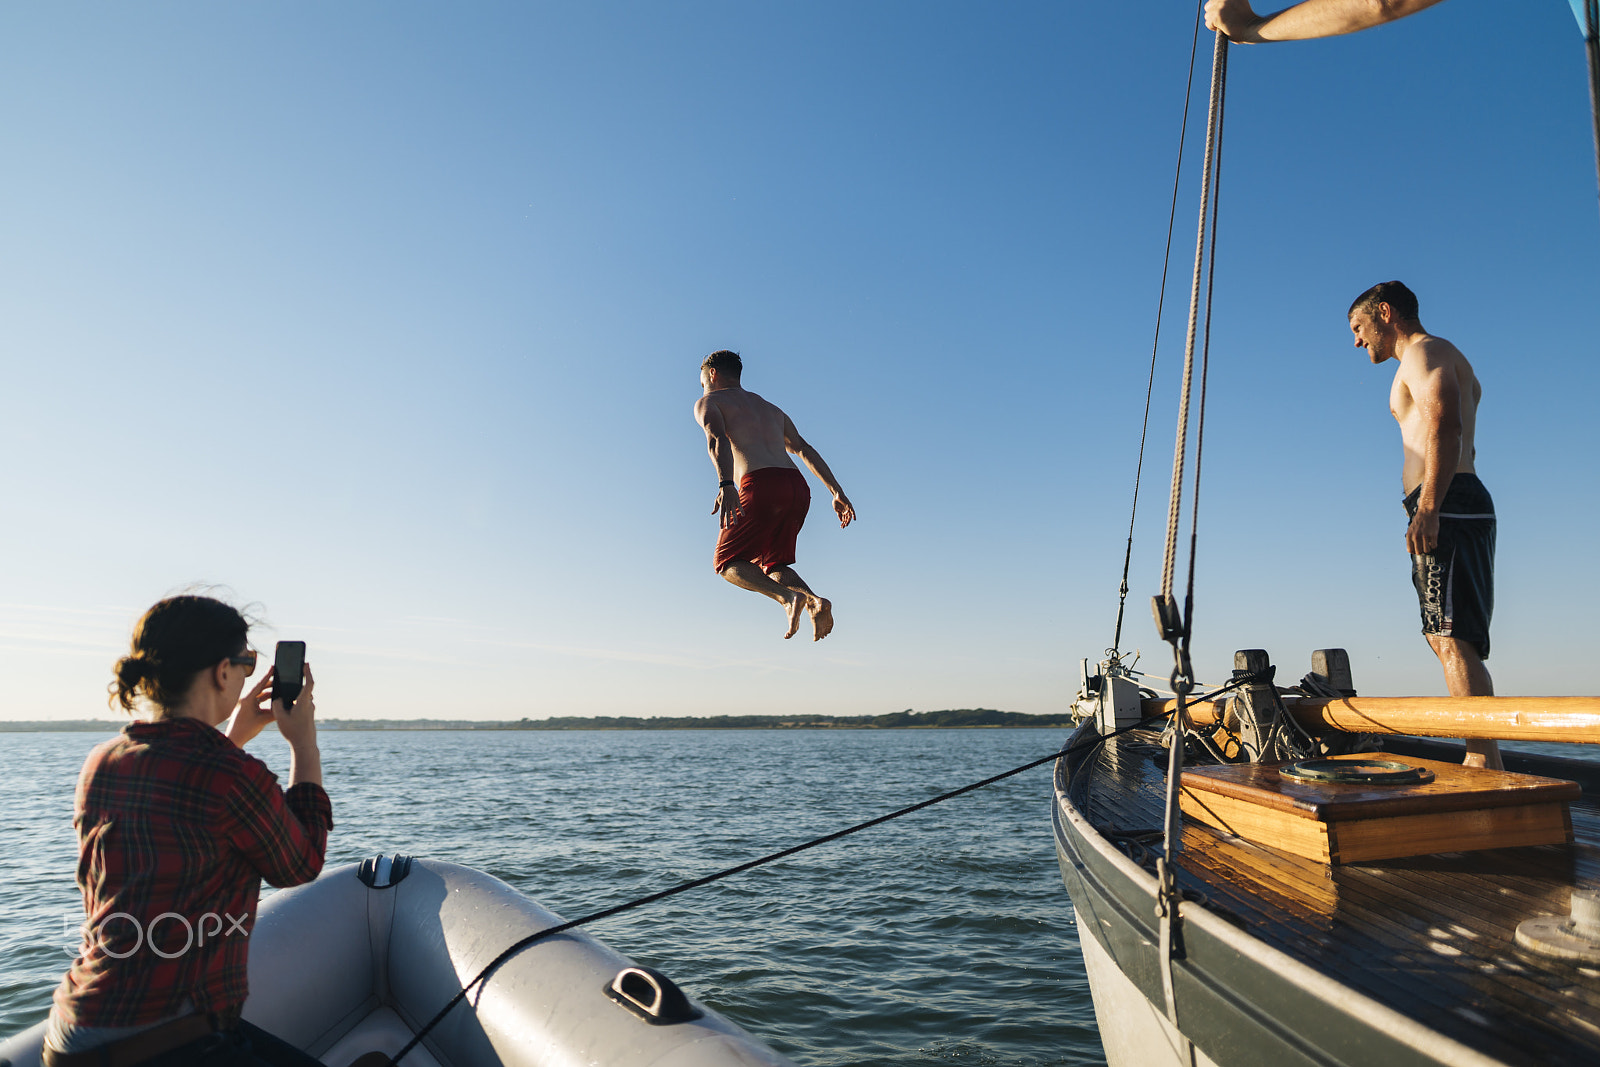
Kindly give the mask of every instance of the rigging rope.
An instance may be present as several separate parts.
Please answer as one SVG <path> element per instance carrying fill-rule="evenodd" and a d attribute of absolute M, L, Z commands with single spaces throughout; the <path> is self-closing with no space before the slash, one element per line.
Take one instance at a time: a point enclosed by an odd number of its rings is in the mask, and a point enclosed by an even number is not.
<path fill-rule="evenodd" d="M 1114 661 L 1120 654 L 1120 640 L 1128 590 L 1134 532 L 1153 389 L 1172 244 L 1192 94 L 1194 69 L 1203 8 L 1197 5 L 1180 130 L 1180 134 L 1159 290 L 1153 343 L 1130 512 L 1130 520 L 1120 587 L 1117 615 L 1110 655 Z"/>
<path fill-rule="evenodd" d="M 1042 765 L 1094 748 L 1117 736 L 1146 728 L 1172 715 L 1172 711 L 1162 711 L 1131 724 L 1075 744 L 1012 769 L 852 826 L 685 883 L 536 932 L 515 942 L 489 962 L 422 1027 L 388 1062 L 386 1067 L 394 1067 L 444 1020 L 446 1016 L 501 965 L 517 953 L 543 939 L 692 890 L 910 814 L 1009 778 Z M 1259 680 L 1267 675 L 1241 672 L 1231 680 L 1200 696 L 1195 700 L 1210 700 L 1227 692 Z"/>
<path fill-rule="evenodd" d="M 423 1040 L 448 1014 L 505 961 L 536 942 L 596 921 L 692 890 L 910 814 L 998 782 L 1037 767 L 1097 746 L 1114 737 L 1149 726 L 1171 715 L 1171 711 L 1164 711 L 1107 733 L 1070 746 L 1007 771 L 852 826 L 685 883 L 539 931 L 515 942 L 486 965 L 388 1061 L 386 1067 L 393 1067 Z M 1246 683 L 1250 678 L 1237 678 L 1216 690 L 1211 696 Z"/>
<path fill-rule="evenodd" d="M 1217 227 L 1219 207 L 1224 111 L 1228 50 L 1225 42 L 1219 42 L 1214 59 L 1211 123 L 1214 128 L 1215 152 L 1211 154 L 1210 216 L 1206 266 L 1204 331 L 1201 352 L 1200 393 L 1196 435 L 1195 464 L 1191 510 L 1191 533 L 1183 627 L 1182 659 L 1189 682 L 1193 682 L 1189 651 L 1192 632 L 1199 505 L 1212 319 L 1212 307 Z M 1205 227 L 1205 209 L 1203 205 L 1201 225 Z M 1214 139 L 1208 135 L 1208 144 Z"/>
<path fill-rule="evenodd" d="M 1215 39 L 1204 164 L 1182 388 L 1180 398 L 1161 592 L 1154 602 L 1156 622 L 1175 655 L 1171 682 L 1176 701 L 1168 731 L 1169 754 L 1163 824 L 1163 848 L 1157 860 L 1157 900 L 1162 984 L 1168 1021 L 1182 1034 L 1178 1017 L 1173 963 L 1184 955 L 1178 918 L 1181 903 L 1172 856 L 1181 844 L 1181 819 L 1178 800 L 1188 726 L 1187 703 L 1194 682 L 1190 646 L 1193 618 L 1200 479 L 1209 355 L 1223 112 L 1225 96 L 1228 40 L 1219 30 Z M 1172 596 L 1185 475 L 1187 437 L 1203 289 L 1205 323 L 1201 351 L 1201 376 L 1186 597 L 1181 617 Z"/>
<path fill-rule="evenodd" d="M 1181 511 L 1183 484 L 1187 468 L 1186 455 L 1189 417 L 1202 286 L 1207 277 L 1208 217 L 1211 211 L 1214 170 L 1216 162 L 1223 86 L 1225 82 L 1227 39 L 1218 31 L 1214 53 L 1209 114 L 1202 175 L 1201 202 L 1186 340 L 1184 371 L 1179 406 L 1162 580 L 1160 590 L 1162 598 L 1171 598 Z"/>

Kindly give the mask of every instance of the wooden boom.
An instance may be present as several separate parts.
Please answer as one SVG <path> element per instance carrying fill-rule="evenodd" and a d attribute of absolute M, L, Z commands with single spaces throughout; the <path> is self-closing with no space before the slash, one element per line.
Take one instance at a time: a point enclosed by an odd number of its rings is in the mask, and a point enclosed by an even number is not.
<path fill-rule="evenodd" d="M 1600 697 L 1579 696 L 1557 697 L 1355 697 L 1339 699 L 1316 699 L 1284 695 L 1283 704 L 1301 725 L 1313 732 L 1331 728 L 1353 733 L 1398 734 L 1440 737 L 1600 744 Z M 1217 725 L 1225 705 L 1204 701 L 1188 705 L 1189 715 L 1196 725 Z M 1143 699 L 1142 714 L 1147 717 L 1175 710 L 1175 700 Z"/>

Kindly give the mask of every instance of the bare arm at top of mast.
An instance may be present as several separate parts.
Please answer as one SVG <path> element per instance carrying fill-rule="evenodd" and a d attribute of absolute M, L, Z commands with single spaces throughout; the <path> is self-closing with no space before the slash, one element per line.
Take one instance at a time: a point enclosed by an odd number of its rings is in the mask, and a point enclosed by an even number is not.
<path fill-rule="evenodd" d="M 1273 14 L 1256 16 L 1248 0 L 1206 0 L 1205 22 L 1208 29 L 1219 30 L 1235 43 L 1255 43 L 1316 38 L 1348 34 L 1396 20 L 1433 6 L 1442 0 L 1308 0 Z"/>

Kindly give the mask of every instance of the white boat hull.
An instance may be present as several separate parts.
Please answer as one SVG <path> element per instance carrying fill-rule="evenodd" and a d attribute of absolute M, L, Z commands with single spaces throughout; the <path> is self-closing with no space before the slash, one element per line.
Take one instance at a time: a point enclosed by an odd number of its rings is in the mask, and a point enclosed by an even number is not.
<path fill-rule="evenodd" d="M 1080 937 L 1080 945 L 1108 1067 L 1218 1067 L 1211 1058 L 1192 1046 L 1122 971 L 1096 937 L 1089 935 Z M 1082 918 L 1074 910 L 1078 929 L 1083 930 Z"/>

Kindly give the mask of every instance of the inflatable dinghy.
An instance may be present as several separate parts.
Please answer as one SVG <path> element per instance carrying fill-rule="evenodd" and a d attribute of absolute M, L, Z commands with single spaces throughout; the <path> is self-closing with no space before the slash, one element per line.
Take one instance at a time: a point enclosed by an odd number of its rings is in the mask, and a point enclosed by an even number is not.
<path fill-rule="evenodd" d="M 246 1019 L 320 1059 L 328 1067 L 381 1062 L 373 1053 L 391 1057 L 498 954 L 528 935 L 564 922 L 505 883 L 471 868 L 443 862 L 381 857 L 329 870 L 310 884 L 278 892 L 263 902 L 251 938 Z M 598 1067 L 793 1067 L 727 1019 L 687 998 L 668 977 L 634 964 L 577 929 L 536 942 L 509 958 L 407 1055 L 399 1067 L 537 1067 L 582 1064 Z M 40 1067 L 44 1022 L 0 1043 L 0 1059 L 13 1067 Z"/>

